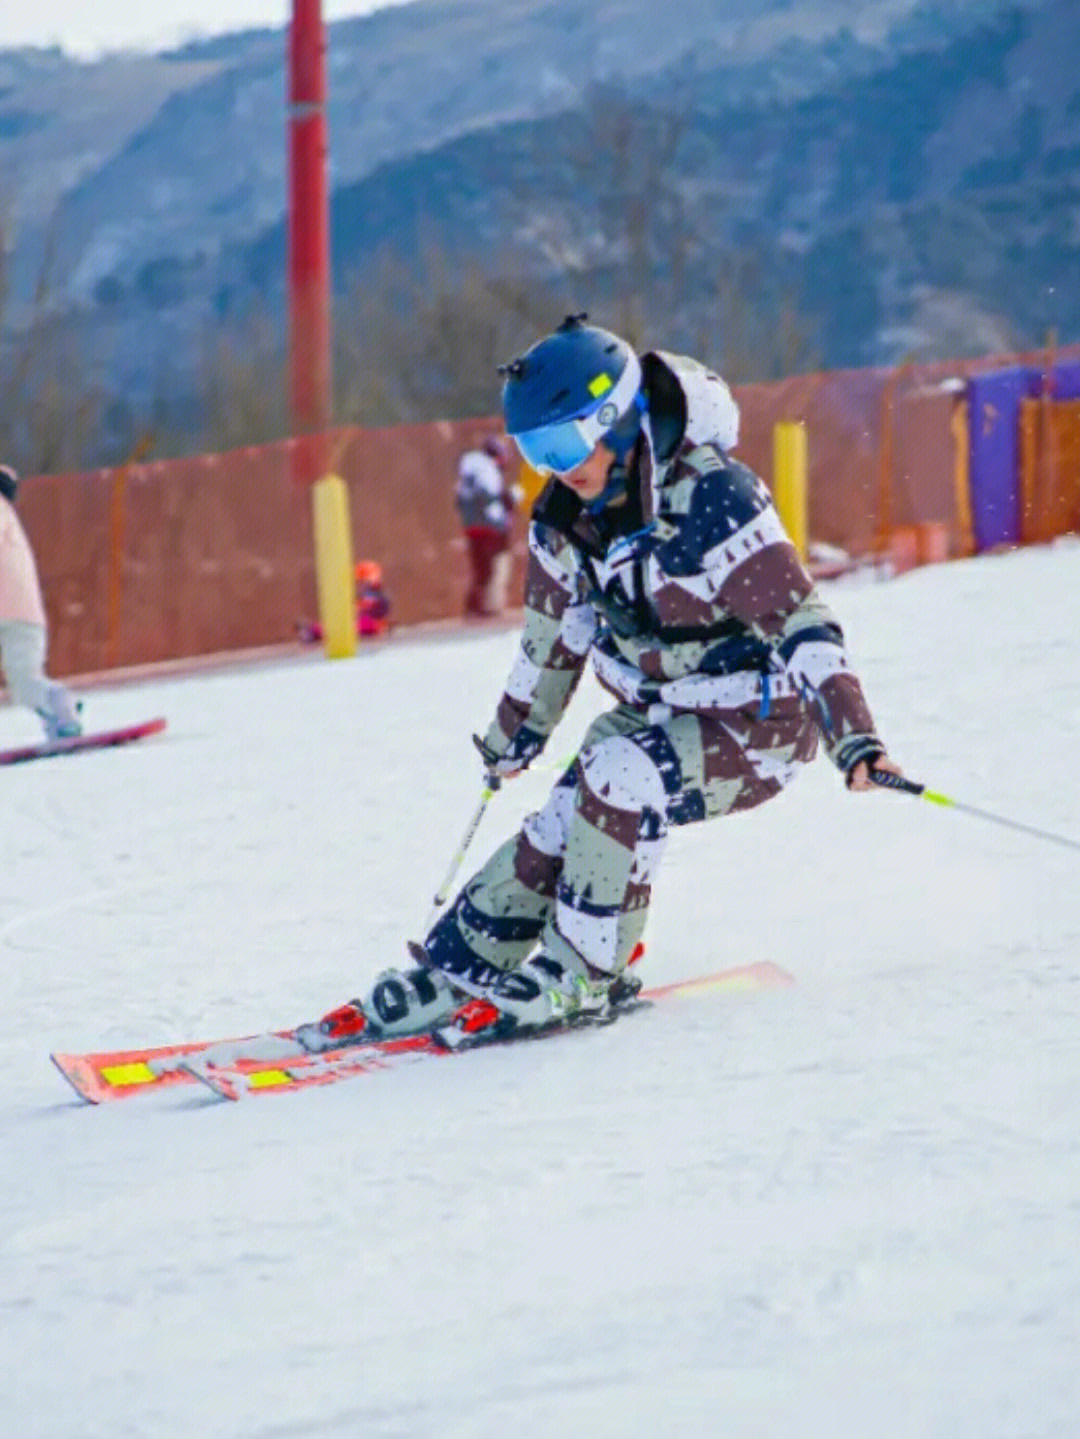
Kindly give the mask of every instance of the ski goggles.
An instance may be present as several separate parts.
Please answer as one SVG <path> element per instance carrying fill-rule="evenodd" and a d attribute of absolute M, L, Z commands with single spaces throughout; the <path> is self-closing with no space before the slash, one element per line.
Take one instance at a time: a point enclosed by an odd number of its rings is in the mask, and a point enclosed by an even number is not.
<path fill-rule="evenodd" d="M 533 469 L 542 474 L 565 475 L 581 465 L 632 404 L 640 386 L 641 370 L 637 357 L 632 357 L 613 386 L 607 374 L 600 373 L 589 385 L 598 392 L 599 404 L 585 415 L 512 435 L 520 454 Z"/>

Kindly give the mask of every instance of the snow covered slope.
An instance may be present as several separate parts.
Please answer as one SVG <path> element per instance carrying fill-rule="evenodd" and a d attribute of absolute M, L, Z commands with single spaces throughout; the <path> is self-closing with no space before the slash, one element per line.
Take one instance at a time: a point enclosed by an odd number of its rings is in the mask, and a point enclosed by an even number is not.
<path fill-rule="evenodd" d="M 1080 1421 L 1080 855 L 894 795 L 850 796 L 824 762 L 764 810 L 673 836 L 650 922 L 649 984 L 769 957 L 796 975 L 794 990 L 672 1004 L 589 1035 L 485 1053 L 239 1107 L 169 1093 L 95 1110 L 73 1102 L 47 1052 L 243 1032 L 313 1016 L 359 990 L 419 929 L 480 788 L 469 732 L 486 721 L 514 649 L 512 635 L 391 645 L 336 664 L 302 663 L 90 692 L 87 717 L 103 726 L 166 713 L 169 732 L 136 748 L 18 767 L 0 777 L 0 1431 L 42 1439 L 402 1439 L 406 1436 L 728 1436 L 732 1439 L 1067 1439 Z M 1080 545 L 924 569 L 892 583 L 830 586 L 884 735 L 910 774 L 959 798 L 1080 838 Z M 476 843 L 479 860 L 543 794 L 552 775 L 532 773 L 495 799 Z M 603 697 L 584 687 L 551 751 L 566 754 Z M 30 717 L 2 710 L 0 745 L 36 737 Z"/>

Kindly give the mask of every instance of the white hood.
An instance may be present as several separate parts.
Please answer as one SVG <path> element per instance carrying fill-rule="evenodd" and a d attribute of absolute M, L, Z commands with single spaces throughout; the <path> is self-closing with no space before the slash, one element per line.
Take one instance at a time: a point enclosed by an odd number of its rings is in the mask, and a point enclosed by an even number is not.
<path fill-rule="evenodd" d="M 683 439 L 695 444 L 713 443 L 726 452 L 736 447 L 739 437 L 740 411 L 728 385 L 713 371 L 693 358 L 654 350 L 655 355 L 670 372 L 678 384 L 684 396 L 686 417 Z M 657 462 L 654 437 L 647 413 L 643 419 L 652 459 L 649 492 L 643 498 L 649 520 L 659 514 L 658 493 L 663 484 L 668 466 Z"/>
<path fill-rule="evenodd" d="M 714 442 L 727 452 L 738 444 L 740 417 L 739 408 L 727 384 L 713 371 L 693 358 L 657 351 L 658 356 L 677 378 L 685 396 L 687 413 L 685 437 L 695 443 Z"/>

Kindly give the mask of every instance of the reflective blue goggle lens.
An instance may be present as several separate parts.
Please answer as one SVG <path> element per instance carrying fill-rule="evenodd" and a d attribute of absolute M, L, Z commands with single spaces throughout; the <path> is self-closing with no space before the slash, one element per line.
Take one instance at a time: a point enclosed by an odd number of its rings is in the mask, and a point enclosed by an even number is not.
<path fill-rule="evenodd" d="M 574 470 L 588 458 L 596 444 L 586 439 L 580 420 L 571 420 L 514 435 L 513 439 L 524 459 L 536 470 L 562 475 Z"/>

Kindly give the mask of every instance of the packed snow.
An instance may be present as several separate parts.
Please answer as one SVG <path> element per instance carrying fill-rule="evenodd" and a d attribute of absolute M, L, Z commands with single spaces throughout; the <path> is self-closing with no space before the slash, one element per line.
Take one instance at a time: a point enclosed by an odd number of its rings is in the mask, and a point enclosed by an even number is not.
<path fill-rule="evenodd" d="M 654 898 L 644 975 L 651 985 L 769 958 L 796 978 L 792 989 L 671 1001 L 593 1032 L 473 1054 L 232 1105 L 185 1088 L 95 1108 L 80 1103 L 48 1062 L 49 1052 L 237 1035 L 313 1017 L 361 990 L 420 930 L 481 789 L 470 733 L 486 723 L 514 653 L 512 630 L 403 639 L 331 664 L 316 657 L 87 691 L 91 728 L 167 715 L 168 732 L 138 745 L 0 770 L 0 1432 L 35 1439 L 448 1439 L 723 1435 L 742 1439 L 1076 1439 L 1080 1419 L 1080 852 L 897 794 L 849 795 L 825 760 L 762 810 L 674 834 Z M 827 587 L 892 755 L 925 784 L 999 814 L 1080 840 L 1080 544 L 1062 544 Z M 492 802 L 468 863 L 479 862 L 547 792 L 551 768 L 509 784 Z M 567 755 L 604 696 L 587 681 L 548 751 Z M 33 717 L 1 709 L 0 746 L 36 738 Z"/>

